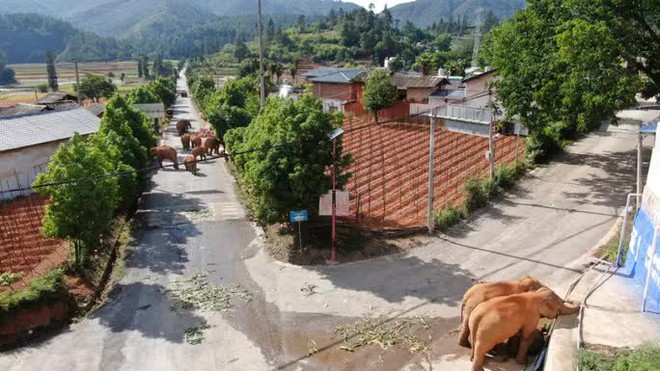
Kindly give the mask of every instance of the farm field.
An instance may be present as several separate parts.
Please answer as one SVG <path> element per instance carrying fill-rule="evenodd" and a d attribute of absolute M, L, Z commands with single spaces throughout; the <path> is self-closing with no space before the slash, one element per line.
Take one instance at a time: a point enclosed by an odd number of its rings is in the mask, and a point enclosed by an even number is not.
<path fill-rule="evenodd" d="M 353 174 L 346 187 L 349 192 L 350 217 L 346 217 L 345 221 L 378 228 L 395 228 L 424 226 L 426 218 L 428 193 L 429 125 L 393 122 L 379 125 L 370 125 L 371 120 L 348 117 L 344 123 L 343 151 L 351 154 L 353 162 L 347 171 Z M 440 125 L 435 132 L 434 211 L 439 211 L 450 205 L 457 206 L 463 201 L 463 187 L 466 179 L 487 177 L 489 164 L 484 155 L 488 147 L 488 138 L 447 131 Z M 495 141 L 496 166 L 515 163 L 524 157 L 524 140 L 518 137 L 499 135 Z"/>

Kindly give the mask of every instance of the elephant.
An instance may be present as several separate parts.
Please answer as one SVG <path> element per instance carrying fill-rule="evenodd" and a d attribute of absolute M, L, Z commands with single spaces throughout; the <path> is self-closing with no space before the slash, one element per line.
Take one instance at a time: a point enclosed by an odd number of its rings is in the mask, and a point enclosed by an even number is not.
<path fill-rule="evenodd" d="M 520 344 L 515 358 L 518 363 L 524 365 L 526 361 L 527 352 L 533 340 L 541 317 L 553 319 L 562 314 L 571 314 L 579 311 L 579 304 L 565 302 L 551 290 L 545 286 L 535 291 L 494 298 L 478 305 L 471 314 L 469 320 L 469 325 L 472 347 L 472 354 L 471 359 L 473 363 L 472 371 L 482 371 L 485 360 L 485 354 L 492 348 L 519 333 L 520 337 Z"/>
<path fill-rule="evenodd" d="M 461 309 L 461 326 L 459 334 L 459 345 L 466 347 L 470 347 L 468 322 L 472 311 L 481 303 L 496 297 L 533 291 L 544 286 L 541 282 L 529 276 L 525 276 L 517 280 L 486 283 L 478 283 L 467 290 L 463 297 Z"/>
<path fill-rule="evenodd" d="M 174 163 L 174 168 L 178 170 L 178 162 L 177 153 L 176 149 L 170 146 L 164 145 L 154 147 L 150 149 L 150 153 L 152 157 L 158 157 L 159 168 L 163 168 L 162 161 L 166 159 Z"/>
<path fill-rule="evenodd" d="M 199 146 L 192 149 L 192 156 L 196 159 L 199 155 L 200 159 L 205 160 L 206 158 L 206 149 L 202 147 Z"/>
<path fill-rule="evenodd" d="M 214 137 L 209 137 L 211 138 L 207 138 L 204 144 L 204 146 L 208 151 L 208 155 L 212 155 L 214 150 L 216 153 L 216 155 L 219 155 L 219 147 L 221 143 L 218 139 Z"/>
<path fill-rule="evenodd" d="M 177 121 L 176 126 L 177 131 L 179 135 L 180 136 L 181 136 L 188 131 L 187 130 L 191 128 L 192 126 L 189 120 L 184 119 L 180 119 L 182 120 Z"/>
<path fill-rule="evenodd" d="M 191 134 L 190 138 L 190 142 L 193 148 L 197 147 L 201 147 L 202 141 L 202 137 L 201 137 L 196 134 Z"/>
<path fill-rule="evenodd" d="M 188 150 L 190 149 L 191 135 L 189 134 L 185 134 L 181 136 L 181 142 L 184 150 Z"/>
<path fill-rule="evenodd" d="M 193 156 L 189 155 L 184 158 L 184 165 L 186 170 L 191 172 L 195 176 L 197 172 L 197 167 L 196 158 Z"/>

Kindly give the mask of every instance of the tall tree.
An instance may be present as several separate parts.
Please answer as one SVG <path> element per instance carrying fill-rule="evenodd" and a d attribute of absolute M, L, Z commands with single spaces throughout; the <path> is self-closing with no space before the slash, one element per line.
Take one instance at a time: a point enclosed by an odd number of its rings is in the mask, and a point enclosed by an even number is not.
<path fill-rule="evenodd" d="M 99 235 L 106 231 L 119 200 L 119 189 L 115 177 L 101 177 L 114 171 L 113 165 L 101 148 L 92 145 L 75 132 L 71 139 L 57 150 L 48 165 L 45 173 L 39 174 L 33 185 L 41 185 L 53 183 L 63 183 L 57 186 L 38 187 L 37 192 L 50 199 L 43 222 L 43 231 L 46 236 L 67 239 L 73 242 L 76 249 L 76 260 L 79 264 L 85 257 L 90 255 L 92 249 L 98 242 Z M 94 181 L 74 181 L 80 179 L 87 179 L 97 177 Z"/>
<path fill-rule="evenodd" d="M 236 58 L 238 62 L 240 62 L 244 59 L 248 57 L 249 53 L 249 50 L 247 46 L 241 39 L 237 37 L 234 44 L 234 58 Z"/>
<path fill-rule="evenodd" d="M 7 62 L 7 59 L 3 51 L 0 48 L 0 85 L 16 83 L 14 71 L 6 66 Z"/>
<path fill-rule="evenodd" d="M 101 98 L 109 98 L 113 95 L 116 90 L 116 86 L 106 78 L 102 76 L 94 75 L 87 73 L 83 78 L 80 84 L 79 94 L 83 97 L 90 98 L 97 102 Z"/>
<path fill-rule="evenodd" d="M 138 77 L 143 77 L 144 75 L 143 70 L 142 59 L 140 58 L 137 63 Z"/>
<path fill-rule="evenodd" d="M 52 51 L 49 49 L 46 53 L 46 64 L 48 80 L 48 84 L 52 91 L 54 92 L 58 91 L 58 79 L 56 70 L 55 65 L 55 57 Z"/>
<path fill-rule="evenodd" d="M 603 119 L 614 118 L 615 111 L 632 103 L 639 84 L 635 71 L 621 63 L 620 43 L 604 21 L 588 20 L 576 16 L 578 9 L 574 8 L 571 0 L 529 0 L 525 9 L 518 12 L 513 18 L 494 29 L 485 51 L 486 57 L 498 71 L 499 77 L 496 81 L 497 95 L 509 117 L 515 116 L 530 129 L 529 154 L 541 160 L 566 137 L 586 132 L 599 126 Z"/>
<path fill-rule="evenodd" d="M 288 212 L 292 210 L 307 209 L 313 216 L 318 210 L 318 198 L 330 189 L 332 184 L 331 175 L 325 171 L 333 165 L 337 165 L 338 181 L 338 188 L 342 188 L 351 175 L 343 172 L 350 162 L 350 157 L 342 154 L 341 138 L 338 142 L 336 159 L 332 155 L 332 144 L 327 135 L 343 121 L 340 115 L 323 112 L 322 102 L 317 98 L 305 94 L 297 103 L 290 100 L 276 99 L 271 101 L 257 117 L 246 127 L 230 130 L 225 137 L 229 151 L 242 154 L 235 156 L 235 162 L 248 187 L 257 219 L 266 222 L 282 222 L 288 220 Z"/>
<path fill-rule="evenodd" d="M 148 58 L 145 54 L 142 59 L 142 63 L 143 75 L 145 79 L 150 79 L 149 64 Z"/>
<path fill-rule="evenodd" d="M 363 95 L 363 101 L 364 107 L 374 114 L 375 121 L 378 122 L 378 111 L 391 106 L 397 101 L 397 91 L 396 87 L 392 82 L 390 75 L 385 69 L 377 69 L 368 76 L 366 80 Z"/>

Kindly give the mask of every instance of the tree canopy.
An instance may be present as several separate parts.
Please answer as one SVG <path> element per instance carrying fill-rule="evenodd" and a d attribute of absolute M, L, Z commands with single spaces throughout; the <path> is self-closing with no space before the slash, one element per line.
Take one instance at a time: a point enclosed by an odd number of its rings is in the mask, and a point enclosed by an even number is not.
<path fill-rule="evenodd" d="M 531 130 L 530 153 L 535 157 L 543 157 L 564 139 L 598 127 L 603 119 L 613 118 L 615 111 L 632 103 L 640 85 L 635 69 L 622 63 L 620 42 L 610 30 L 606 22 L 579 17 L 575 2 L 568 0 L 530 0 L 527 7 L 512 18 L 493 30 L 485 51 L 486 57 L 497 70 L 499 77 L 495 83 L 498 97 L 509 117 L 515 116 Z"/>
<path fill-rule="evenodd" d="M 236 165 L 246 186 L 256 218 L 264 222 L 282 222 L 288 220 L 287 215 L 290 210 L 308 209 L 312 215 L 318 211 L 318 197 L 331 189 L 331 176 L 326 170 L 333 165 L 332 144 L 327 135 L 341 123 L 341 114 L 324 113 L 320 99 L 305 95 L 297 103 L 287 99 L 271 98 L 262 112 L 246 127 L 230 129 L 225 138 L 230 153 L 237 153 L 234 157 Z M 350 157 L 342 155 L 341 138 L 338 142 L 336 163 L 338 170 L 338 188 L 343 187 L 350 175 L 342 173 L 350 162 Z"/>
<path fill-rule="evenodd" d="M 396 87 L 392 82 L 389 72 L 383 69 L 377 69 L 370 73 L 366 80 L 363 95 L 363 106 L 375 114 L 376 123 L 378 120 L 378 111 L 391 106 L 397 101 L 397 91 Z"/>
<path fill-rule="evenodd" d="M 87 73 L 80 82 L 79 92 L 83 97 L 90 98 L 97 102 L 101 98 L 110 98 L 116 90 L 116 86 L 104 76 L 95 75 Z"/>

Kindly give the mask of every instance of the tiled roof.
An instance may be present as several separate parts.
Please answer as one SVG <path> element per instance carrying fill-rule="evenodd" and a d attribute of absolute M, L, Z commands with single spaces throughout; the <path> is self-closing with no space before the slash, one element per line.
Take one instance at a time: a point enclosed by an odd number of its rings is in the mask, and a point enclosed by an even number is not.
<path fill-rule="evenodd" d="M 41 112 L 50 109 L 43 105 L 39 105 L 20 103 L 13 106 L 7 107 L 0 107 L 0 117 L 4 117 L 21 115 L 30 114 Z"/>
<path fill-rule="evenodd" d="M 441 90 L 434 92 L 429 96 L 434 97 L 439 97 L 451 99 L 458 99 L 465 98 L 465 92 L 462 90 L 451 89 L 453 90 Z"/>
<path fill-rule="evenodd" d="M 99 128 L 100 119 L 83 108 L 78 108 L 64 111 L 48 111 L 35 114 L 7 117 L 0 117 L 0 152 L 71 138 L 74 132 L 84 135 L 96 132 Z"/>
<path fill-rule="evenodd" d="M 77 98 L 76 96 L 68 93 L 60 92 L 52 92 L 47 94 L 37 101 L 38 104 L 42 104 L 55 103 L 60 101 L 69 100 L 76 100 Z"/>
<path fill-rule="evenodd" d="M 396 85 L 398 89 L 403 90 L 410 88 L 433 88 L 438 86 L 444 82 L 446 82 L 445 78 L 437 76 L 431 76 L 415 75 L 399 73 L 395 73 L 392 77 L 392 81 L 394 85 Z"/>
<path fill-rule="evenodd" d="M 465 82 L 471 81 L 471 80 L 494 73 L 496 70 L 494 69 L 492 70 L 491 70 L 473 75 L 469 77 L 464 78 L 462 81 Z"/>
<path fill-rule="evenodd" d="M 57 102 L 44 104 L 48 107 L 52 109 L 60 111 L 62 110 L 66 110 L 78 108 L 79 106 L 77 102 L 72 100 L 63 100 Z"/>
<path fill-rule="evenodd" d="M 323 67 L 318 69 L 311 71 L 306 75 L 311 82 L 324 83 L 342 83 L 347 84 L 359 79 L 360 75 L 366 74 L 366 70 L 355 68 L 339 68 Z"/>

